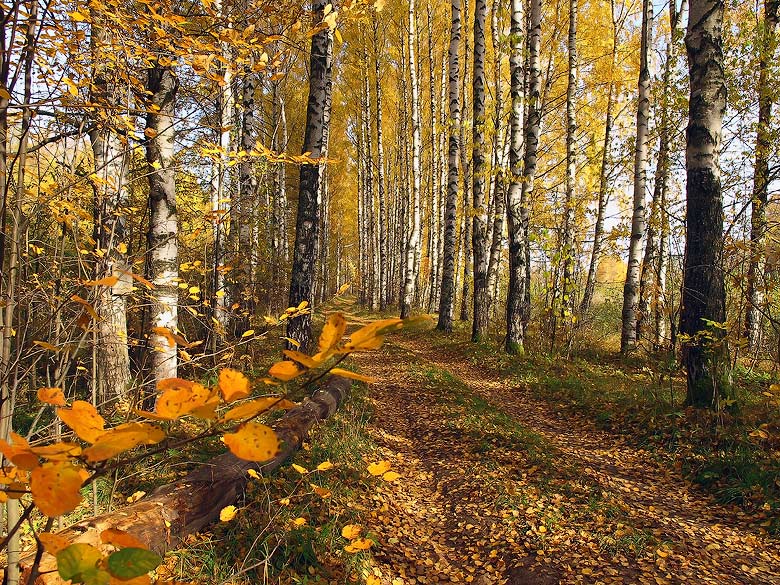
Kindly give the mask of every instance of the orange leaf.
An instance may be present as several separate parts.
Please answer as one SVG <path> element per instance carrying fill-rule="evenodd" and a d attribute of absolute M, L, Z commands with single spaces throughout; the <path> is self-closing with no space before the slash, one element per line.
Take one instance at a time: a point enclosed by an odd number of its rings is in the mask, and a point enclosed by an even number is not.
<path fill-rule="evenodd" d="M 378 476 L 382 475 L 390 470 L 391 464 L 389 461 L 384 460 L 368 465 L 367 469 L 370 474 L 374 476 Z"/>
<path fill-rule="evenodd" d="M 284 350 L 283 354 L 287 357 L 301 365 L 307 368 L 315 368 L 322 364 L 316 357 L 309 356 L 306 354 L 298 351 L 290 350 Z"/>
<path fill-rule="evenodd" d="M 242 373 L 234 369 L 226 368 L 220 371 L 218 385 L 226 402 L 232 402 L 239 399 L 247 397 L 251 392 L 251 387 L 248 378 Z"/>
<path fill-rule="evenodd" d="M 47 387 L 38 388 L 37 396 L 40 401 L 57 406 L 66 406 L 66 402 L 63 390 L 61 388 Z"/>
<path fill-rule="evenodd" d="M 339 368 L 332 368 L 330 371 L 331 374 L 368 383 L 374 383 L 375 379 L 371 377 L 359 374 L 345 369 Z"/>
<path fill-rule="evenodd" d="M 160 428 L 146 423 L 126 423 L 106 432 L 90 447 L 84 450 L 84 455 L 89 462 L 104 461 L 142 444 L 156 444 L 163 440 L 166 435 Z"/>
<path fill-rule="evenodd" d="M 302 374 L 306 370 L 301 370 L 295 362 L 286 360 L 273 364 L 269 370 L 269 375 L 283 381 L 289 381 Z"/>
<path fill-rule="evenodd" d="M 103 530 L 100 535 L 101 541 L 102 543 L 109 544 L 117 548 L 135 548 L 148 549 L 148 547 L 135 537 L 127 532 L 113 528 Z"/>
<path fill-rule="evenodd" d="M 26 439 L 11 431 L 10 436 L 12 443 L 10 444 L 4 440 L 0 440 L 0 450 L 6 458 L 18 467 L 24 470 L 33 470 L 39 466 L 38 457 L 32 452 Z"/>
<path fill-rule="evenodd" d="M 362 531 L 362 526 L 355 524 L 350 524 L 343 527 L 341 533 L 342 537 L 351 540 L 357 539 L 360 535 Z"/>
<path fill-rule="evenodd" d="M 58 516 L 73 511 L 81 501 L 80 487 L 88 476 L 85 471 L 69 462 L 55 462 L 45 464 L 31 472 L 31 490 L 34 503 L 44 515 L 51 517 Z"/>
<path fill-rule="evenodd" d="M 65 537 L 59 534 L 46 532 L 37 534 L 39 539 L 43 545 L 46 552 L 52 555 L 55 555 L 61 550 L 70 546 L 71 542 Z"/>
<path fill-rule="evenodd" d="M 59 418 L 79 436 L 82 440 L 93 443 L 104 433 L 105 421 L 102 416 L 98 413 L 94 406 L 84 401 L 78 400 L 73 403 L 72 408 L 59 408 L 57 411 Z"/>
<path fill-rule="evenodd" d="M 271 428 L 255 422 L 250 422 L 241 426 L 236 433 L 225 433 L 223 440 L 233 454 L 242 459 L 261 462 L 271 459 L 279 453 L 279 444 L 277 436 Z"/>
<path fill-rule="evenodd" d="M 387 319 L 374 322 L 356 331 L 350 336 L 350 340 L 344 347 L 342 351 L 347 352 L 375 349 L 380 348 L 384 340 L 384 335 L 389 332 L 400 329 L 403 325 L 402 319 L 393 318 L 395 319 Z"/>
<path fill-rule="evenodd" d="M 98 315 L 90 303 L 77 295 L 71 295 L 71 300 L 81 305 L 87 312 L 95 321 L 99 321 L 100 319 Z"/>
<path fill-rule="evenodd" d="M 82 451 L 81 446 L 75 443 L 58 442 L 53 444 L 39 447 L 31 447 L 30 451 L 40 457 L 51 460 L 67 460 L 80 455 Z"/>
<path fill-rule="evenodd" d="M 201 384 L 178 378 L 164 379 L 158 383 L 158 389 L 163 392 L 157 399 L 155 407 L 156 415 L 171 420 L 175 419 L 205 405 L 212 396 L 212 392 Z"/>
<path fill-rule="evenodd" d="M 281 400 L 277 397 L 264 397 L 236 406 L 224 414 L 221 420 L 224 422 L 235 420 L 241 420 L 250 418 L 268 410 L 276 405 Z"/>
<path fill-rule="evenodd" d="M 346 320 L 341 313 L 334 313 L 329 316 L 327 321 L 322 330 L 319 340 L 318 347 L 320 352 L 325 352 L 334 348 L 341 340 L 346 329 Z"/>
<path fill-rule="evenodd" d="M 101 286 L 112 287 L 117 284 L 120 279 L 116 276 L 111 275 L 97 280 L 89 280 L 82 282 L 86 286 Z"/>

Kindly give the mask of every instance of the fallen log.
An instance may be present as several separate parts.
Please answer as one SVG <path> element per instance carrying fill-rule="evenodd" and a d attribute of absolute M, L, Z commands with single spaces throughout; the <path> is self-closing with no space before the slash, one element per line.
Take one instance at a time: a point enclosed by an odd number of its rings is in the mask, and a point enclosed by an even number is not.
<path fill-rule="evenodd" d="M 272 426 L 280 440 L 280 452 L 276 457 L 263 463 L 245 461 L 228 452 L 213 458 L 179 480 L 159 487 L 150 494 L 120 510 L 78 522 L 58 533 L 72 542 L 81 542 L 101 547 L 100 533 L 110 527 L 130 533 L 151 549 L 161 554 L 178 546 L 186 536 L 197 532 L 216 520 L 222 508 L 236 502 L 246 489 L 249 469 L 267 476 L 278 468 L 299 449 L 313 425 L 331 416 L 348 393 L 351 382 L 345 378 L 332 375 L 327 382 L 299 405 L 289 411 Z M 56 572 L 55 558 L 46 553 L 41 562 L 36 585 L 53 585 L 63 583 Z M 23 583 L 27 583 L 34 556 L 30 555 L 20 561 Z"/>

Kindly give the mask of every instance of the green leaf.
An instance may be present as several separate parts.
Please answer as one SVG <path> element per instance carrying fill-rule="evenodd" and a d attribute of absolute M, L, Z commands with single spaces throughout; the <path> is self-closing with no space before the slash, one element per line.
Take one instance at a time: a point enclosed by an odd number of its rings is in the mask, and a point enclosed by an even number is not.
<path fill-rule="evenodd" d="M 84 585 L 109 585 L 110 583 L 111 575 L 106 571 L 101 569 L 93 568 L 80 575 L 81 581 Z"/>
<path fill-rule="evenodd" d="M 131 548 L 125 548 L 111 554 L 108 558 L 108 571 L 115 577 L 119 579 L 126 580 L 132 579 L 143 575 L 155 569 L 162 561 L 161 557 L 155 553 L 151 551 L 139 548 Z"/>
<path fill-rule="evenodd" d="M 65 580 L 70 580 L 76 583 L 84 582 L 84 575 L 96 569 L 97 563 L 102 559 L 102 555 L 98 549 L 90 545 L 83 543 L 75 543 L 59 551 L 56 556 L 58 571 L 61 577 Z"/>

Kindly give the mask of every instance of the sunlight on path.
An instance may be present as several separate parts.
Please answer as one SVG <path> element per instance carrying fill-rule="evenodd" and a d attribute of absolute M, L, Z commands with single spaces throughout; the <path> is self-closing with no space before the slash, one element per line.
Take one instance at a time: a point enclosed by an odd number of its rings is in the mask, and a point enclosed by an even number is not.
<path fill-rule="evenodd" d="M 368 528 L 380 538 L 373 555 L 382 583 L 397 585 L 408 583 L 550 584 L 557 583 L 694 583 L 745 584 L 780 583 L 780 556 L 776 544 L 762 540 L 747 524 L 738 510 L 716 504 L 711 498 L 685 483 L 679 474 L 654 462 L 649 453 L 628 445 L 584 421 L 558 416 L 549 405 L 535 400 L 483 364 L 476 368 L 456 348 L 444 355 L 423 334 L 393 338 L 378 355 L 355 358 L 362 371 L 381 380 L 370 390 L 376 412 L 370 431 L 402 477 L 396 483 L 384 485 L 364 503 L 372 524 Z"/>

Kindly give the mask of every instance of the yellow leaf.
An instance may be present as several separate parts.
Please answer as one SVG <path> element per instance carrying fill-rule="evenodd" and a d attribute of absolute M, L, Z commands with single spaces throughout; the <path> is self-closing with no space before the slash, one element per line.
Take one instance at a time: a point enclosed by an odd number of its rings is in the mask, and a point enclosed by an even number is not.
<path fill-rule="evenodd" d="M 63 461 L 79 456 L 82 451 L 80 445 L 73 443 L 59 442 L 54 444 L 37 447 L 31 447 L 30 451 L 36 455 L 45 459 Z"/>
<path fill-rule="evenodd" d="M 9 100 L 11 96 L 9 92 L 6 88 L 1 85 L 0 86 L 0 99 L 4 99 Z"/>
<path fill-rule="evenodd" d="M 107 460 L 142 444 L 156 444 L 163 440 L 166 435 L 160 428 L 146 423 L 126 423 L 106 432 L 90 447 L 84 450 L 84 455 L 89 462 L 95 462 Z"/>
<path fill-rule="evenodd" d="M 145 496 L 147 492 L 143 491 L 137 491 L 127 498 L 127 503 L 133 503 L 139 500 Z"/>
<path fill-rule="evenodd" d="M 319 339 L 318 348 L 320 352 L 326 352 L 334 348 L 341 340 L 346 329 L 346 320 L 341 313 L 332 313 L 328 318 L 324 326 Z"/>
<path fill-rule="evenodd" d="M 69 462 L 53 462 L 44 465 L 32 471 L 30 485 L 34 503 L 43 514 L 50 517 L 55 517 L 73 511 L 81 501 L 80 488 L 87 476 L 85 471 Z"/>
<path fill-rule="evenodd" d="M 250 422 L 241 426 L 236 433 L 225 433 L 223 440 L 233 454 L 244 460 L 261 462 L 271 459 L 279 453 L 279 444 L 277 436 L 271 428 L 255 422 Z"/>
<path fill-rule="evenodd" d="M 301 365 L 307 368 L 317 368 L 322 363 L 314 357 L 309 356 L 301 352 L 292 350 L 284 350 L 283 354 L 287 357 Z"/>
<path fill-rule="evenodd" d="M 68 14 L 74 22 L 83 22 L 88 20 L 86 16 L 77 11 L 73 11 L 75 12 L 69 12 Z"/>
<path fill-rule="evenodd" d="M 301 374 L 306 370 L 301 370 L 295 362 L 287 360 L 278 362 L 271 366 L 269 370 L 269 375 L 283 381 L 290 381 Z"/>
<path fill-rule="evenodd" d="M 232 402 L 239 399 L 247 397 L 251 392 L 251 387 L 248 378 L 238 371 L 230 368 L 226 368 L 220 371 L 218 385 L 226 402 Z"/>
<path fill-rule="evenodd" d="M 234 519 L 236 515 L 237 509 L 234 505 L 230 505 L 225 507 L 221 510 L 219 515 L 220 521 L 224 522 L 228 522 Z"/>
<path fill-rule="evenodd" d="M 12 443 L 10 444 L 0 438 L 0 452 L 10 461 L 16 466 L 24 470 L 33 470 L 39 466 L 38 457 L 32 452 L 26 439 L 11 431 L 10 436 Z"/>
<path fill-rule="evenodd" d="M 109 528 L 102 531 L 100 535 L 101 542 L 112 545 L 117 548 L 135 548 L 148 549 L 148 546 L 147 546 L 134 536 L 124 531 L 113 528 Z"/>
<path fill-rule="evenodd" d="M 34 340 L 32 343 L 50 351 L 59 351 L 58 347 L 50 343 L 44 341 Z"/>
<path fill-rule="evenodd" d="M 389 471 L 391 467 L 391 462 L 384 460 L 368 465 L 367 469 L 370 474 L 374 476 L 380 476 L 384 474 Z"/>
<path fill-rule="evenodd" d="M 121 243 L 117 244 L 116 249 L 120 254 L 126 254 L 128 250 L 128 249 L 127 245 L 123 242 L 119 242 Z"/>
<path fill-rule="evenodd" d="M 66 401 L 62 388 L 44 387 L 38 389 L 37 396 L 40 401 L 57 406 L 66 406 Z"/>
<path fill-rule="evenodd" d="M 59 408 L 57 411 L 59 418 L 69 427 L 74 431 L 79 438 L 90 443 L 96 442 L 100 436 L 104 433 L 105 421 L 102 416 L 98 413 L 94 406 L 84 401 L 78 400 L 73 403 L 71 408 Z"/>
<path fill-rule="evenodd" d="M 318 486 L 314 484 L 310 484 L 310 486 L 317 495 L 322 498 L 325 499 L 332 495 L 331 491 L 325 488 Z"/>
<path fill-rule="evenodd" d="M 390 482 L 397 480 L 400 476 L 401 475 L 396 472 L 392 471 L 388 471 L 382 475 L 383 480 Z"/>
<path fill-rule="evenodd" d="M 43 532 L 38 534 L 39 539 L 43 545 L 46 552 L 55 556 L 61 550 L 70 546 L 71 542 L 65 537 L 59 534 L 47 532 Z"/>
<path fill-rule="evenodd" d="M 357 539 L 360 535 L 362 531 L 362 526 L 357 524 L 350 524 L 344 526 L 341 531 L 341 535 L 346 539 L 351 540 Z"/>
<path fill-rule="evenodd" d="M 334 466 L 329 460 L 325 460 L 327 461 L 321 463 L 317 466 L 317 470 L 320 471 L 326 471 L 333 468 Z"/>
<path fill-rule="evenodd" d="M 301 466 L 296 464 L 292 464 L 292 468 L 298 473 L 303 475 L 308 473 L 307 469 Z"/>
<path fill-rule="evenodd" d="M 272 408 L 275 404 L 281 400 L 277 397 L 263 397 L 237 406 L 228 411 L 222 416 L 221 420 L 225 422 L 233 420 L 239 420 L 248 419 L 253 417 Z"/>
<path fill-rule="evenodd" d="M 386 319 L 374 322 L 358 330 L 351 335 L 350 340 L 343 348 L 344 352 L 360 351 L 381 348 L 386 333 L 403 328 L 403 323 L 401 319 Z"/>
<path fill-rule="evenodd" d="M 250 337 L 255 334 L 255 330 L 251 329 L 246 331 L 240 336 L 243 338 Z"/>
<path fill-rule="evenodd" d="M 171 420 L 189 413 L 205 405 L 212 396 L 211 391 L 200 384 L 178 378 L 164 379 L 158 383 L 158 390 L 162 391 L 156 402 L 155 410 L 158 416 Z"/>
<path fill-rule="evenodd" d="M 351 283 L 344 283 L 338 290 L 336 294 L 336 296 L 340 296 L 344 293 L 352 286 Z"/>
<path fill-rule="evenodd" d="M 371 574 L 366 577 L 365 581 L 365 585 L 381 585 L 381 579 L 375 575 Z"/>
<path fill-rule="evenodd" d="M 353 553 L 364 550 L 368 550 L 374 543 L 370 540 L 365 538 L 361 538 L 353 541 L 348 545 L 344 547 L 345 552 Z"/>
<path fill-rule="evenodd" d="M 371 377 L 359 374 L 345 369 L 339 368 L 332 368 L 330 371 L 331 374 L 368 383 L 374 383 L 375 379 Z"/>
<path fill-rule="evenodd" d="M 261 477 L 259 473 L 255 470 L 253 469 L 249 469 L 248 471 L 248 475 L 254 479 L 260 479 Z"/>
<path fill-rule="evenodd" d="M 303 526 L 307 524 L 307 520 L 306 519 L 302 517 L 298 517 L 293 520 L 292 523 L 294 526 L 299 527 Z"/>

